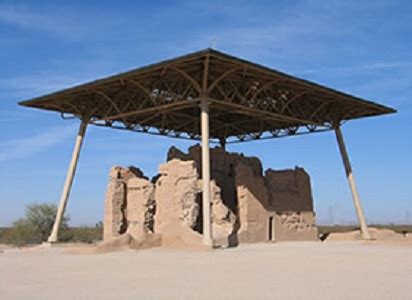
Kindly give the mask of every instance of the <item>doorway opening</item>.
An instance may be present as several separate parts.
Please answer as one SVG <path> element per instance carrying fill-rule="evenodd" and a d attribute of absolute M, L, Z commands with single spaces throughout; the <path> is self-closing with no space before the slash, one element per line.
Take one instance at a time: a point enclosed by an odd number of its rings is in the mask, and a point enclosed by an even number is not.
<path fill-rule="evenodd" d="M 270 242 L 274 240 L 273 231 L 273 218 L 271 215 L 269 218 L 268 227 L 269 225 L 268 232 L 268 241 Z"/>

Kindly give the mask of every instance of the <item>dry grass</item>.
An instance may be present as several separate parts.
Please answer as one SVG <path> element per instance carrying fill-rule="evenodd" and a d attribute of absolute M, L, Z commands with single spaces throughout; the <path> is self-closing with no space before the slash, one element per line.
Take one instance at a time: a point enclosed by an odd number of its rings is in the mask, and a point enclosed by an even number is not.
<path fill-rule="evenodd" d="M 81 226 L 83 227 L 72 227 L 68 228 L 62 237 L 62 240 L 66 242 L 76 242 L 91 243 L 102 240 L 103 230 L 101 226 L 93 227 Z M 337 225 L 333 226 L 323 225 L 318 225 L 319 233 L 321 237 L 331 233 L 344 232 L 348 232 L 353 231 L 359 229 L 356 225 Z M 12 228 L 7 227 L 5 228 L 0 228 L 0 244 L 15 244 L 19 241 L 16 241 L 16 235 Z M 375 224 L 370 227 L 380 228 L 384 228 L 394 230 L 395 232 L 403 234 L 407 232 L 412 234 L 412 225 L 404 225 L 382 224 Z"/>
<path fill-rule="evenodd" d="M 84 226 L 80 227 L 72 227 L 65 229 L 60 236 L 62 242 L 74 242 L 91 243 L 102 240 L 103 231 L 102 227 L 89 227 Z M 22 242 L 21 237 L 21 232 L 16 232 L 15 228 L 7 227 L 5 228 L 0 228 L 0 244 L 6 244 L 23 245 L 28 243 Z"/>

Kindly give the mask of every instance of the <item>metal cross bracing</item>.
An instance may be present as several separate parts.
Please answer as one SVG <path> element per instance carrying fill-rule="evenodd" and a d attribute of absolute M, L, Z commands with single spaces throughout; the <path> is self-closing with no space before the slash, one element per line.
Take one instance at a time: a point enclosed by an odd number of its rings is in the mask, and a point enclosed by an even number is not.
<path fill-rule="evenodd" d="M 394 113 L 393 109 L 304 80 L 210 49 L 198 52 L 64 90 L 21 103 L 21 105 L 60 112 L 63 118 L 78 118 L 82 120 L 60 201 L 58 211 L 49 242 L 56 242 L 61 221 L 68 199 L 86 129 L 88 124 L 178 138 L 200 140 L 202 145 L 202 176 L 203 240 L 204 244 L 213 246 L 210 207 L 210 165 L 209 142 L 219 143 L 223 146 L 227 144 L 325 131 L 334 129 L 350 187 L 363 238 L 370 238 L 340 126 L 345 121 L 364 117 Z"/>
<path fill-rule="evenodd" d="M 329 130 L 346 120 L 367 116 L 393 112 L 390 108 L 366 101 L 236 58 L 211 49 L 199 52 L 76 87 L 30 101 L 23 102 L 24 105 L 57 111 L 87 120 L 90 124 L 180 138 L 201 140 L 198 116 L 200 112 L 199 104 L 202 98 L 208 98 L 210 108 L 210 141 L 231 143 L 266 138 L 271 138 Z"/>

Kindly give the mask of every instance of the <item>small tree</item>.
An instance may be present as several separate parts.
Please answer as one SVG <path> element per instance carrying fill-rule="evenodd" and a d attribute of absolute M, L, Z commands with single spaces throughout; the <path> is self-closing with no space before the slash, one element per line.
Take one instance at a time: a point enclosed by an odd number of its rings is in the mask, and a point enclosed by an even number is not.
<path fill-rule="evenodd" d="M 43 241 L 46 241 L 52 229 L 57 212 L 57 207 L 53 204 L 30 204 L 26 206 L 25 213 L 25 217 L 18 220 L 13 223 L 14 239 L 15 244 L 39 243 Z M 64 215 L 60 229 L 63 235 L 68 226 L 69 217 L 65 216 Z"/>

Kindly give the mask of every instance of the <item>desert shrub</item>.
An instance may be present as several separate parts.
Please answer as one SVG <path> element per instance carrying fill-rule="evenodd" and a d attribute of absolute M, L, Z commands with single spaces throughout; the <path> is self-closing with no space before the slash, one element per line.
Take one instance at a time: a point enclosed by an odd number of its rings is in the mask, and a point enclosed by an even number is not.
<path fill-rule="evenodd" d="M 46 241 L 52 229 L 57 212 L 57 207 L 53 204 L 30 204 L 26 206 L 25 212 L 25 216 L 13 223 L 11 236 L 7 237 L 12 240 L 10 242 L 17 245 L 40 243 Z M 62 221 L 59 233 L 63 241 L 71 238 L 66 233 L 68 225 L 67 224 L 69 219 L 66 215 Z"/>
<path fill-rule="evenodd" d="M 3 227 L 1 227 L 0 230 L 0 244 L 5 244 L 9 243 L 9 237 L 11 230 L 11 228 Z"/>
<path fill-rule="evenodd" d="M 70 236 L 70 241 L 72 242 L 76 242 L 91 243 L 102 240 L 103 230 L 101 226 L 97 226 L 93 227 L 89 226 L 81 226 L 79 227 L 72 227 L 68 229 L 68 232 Z"/>
<path fill-rule="evenodd" d="M 359 230 L 359 227 L 355 225 L 318 225 L 318 231 L 320 235 L 323 235 L 333 233 L 338 233 L 351 231 L 355 230 Z M 382 229 L 385 229 L 383 228 L 394 230 L 395 232 L 404 234 L 405 233 L 412 233 L 412 225 L 404 225 L 384 224 L 371 224 L 367 225 L 370 227 L 374 227 Z"/>

